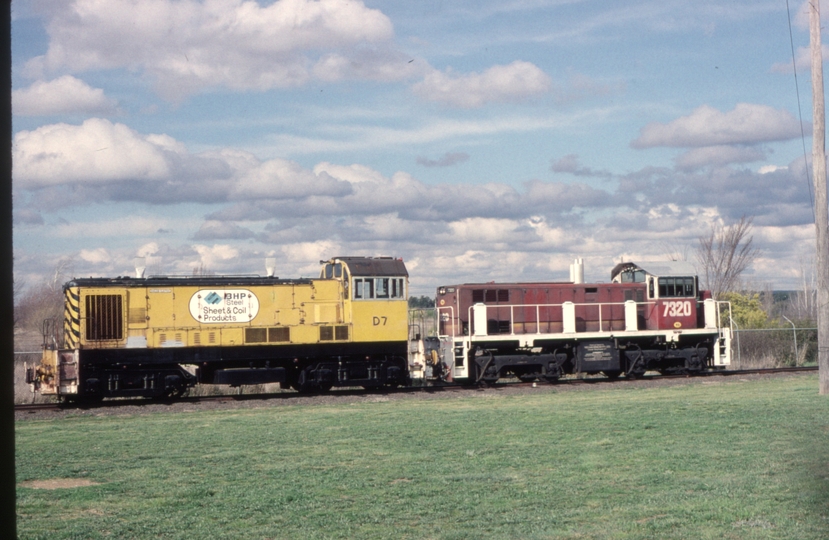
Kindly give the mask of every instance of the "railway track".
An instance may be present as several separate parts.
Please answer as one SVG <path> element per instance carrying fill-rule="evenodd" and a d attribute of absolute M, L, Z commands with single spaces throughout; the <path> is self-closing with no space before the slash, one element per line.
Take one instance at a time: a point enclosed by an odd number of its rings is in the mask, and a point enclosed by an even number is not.
<path fill-rule="evenodd" d="M 15 404 L 14 412 L 31 412 L 85 409 L 117 408 L 128 406 L 142 406 L 184 403 L 196 404 L 206 402 L 232 402 L 262 400 L 288 400 L 317 395 L 340 396 L 361 396 L 375 394 L 381 395 L 426 392 L 436 393 L 478 390 L 482 386 L 457 385 L 448 384 L 433 386 L 419 386 L 368 390 L 359 388 L 338 390 L 324 394 L 305 394 L 293 392 L 285 392 L 254 394 L 228 394 L 209 396 L 187 396 L 174 399 L 149 399 L 145 398 L 109 400 L 95 403 L 74 402 L 62 403 L 43 403 Z M 647 375 L 633 379 L 622 378 L 614 379 L 603 377 L 581 378 L 564 378 L 554 383 L 544 382 L 502 382 L 486 386 L 486 388 L 495 389 L 511 387 L 567 386 L 588 385 L 622 384 L 626 382 L 659 380 L 741 376 L 762 374 L 797 373 L 818 371 L 817 366 L 713 371 L 694 375 L 683 374 L 667 375 Z"/>

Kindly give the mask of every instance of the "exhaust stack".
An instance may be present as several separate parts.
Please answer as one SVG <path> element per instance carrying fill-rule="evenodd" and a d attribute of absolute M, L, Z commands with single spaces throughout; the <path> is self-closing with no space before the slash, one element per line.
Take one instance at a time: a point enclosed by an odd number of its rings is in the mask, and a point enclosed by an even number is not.
<path fill-rule="evenodd" d="M 580 284 L 584 283 L 584 266 L 582 258 L 577 258 L 570 266 L 570 281 L 575 284 Z"/>
<path fill-rule="evenodd" d="M 276 258 L 271 257 L 265 259 L 266 273 L 266 277 L 274 277 Z"/>
<path fill-rule="evenodd" d="M 140 279 L 144 278 L 144 274 L 146 269 L 146 258 L 142 257 L 137 257 L 134 259 L 134 263 L 136 278 Z"/>

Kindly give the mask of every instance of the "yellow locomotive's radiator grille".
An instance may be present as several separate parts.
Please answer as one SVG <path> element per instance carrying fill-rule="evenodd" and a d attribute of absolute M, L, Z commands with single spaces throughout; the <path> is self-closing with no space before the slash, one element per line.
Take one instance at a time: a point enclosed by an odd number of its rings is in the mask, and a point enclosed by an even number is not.
<path fill-rule="evenodd" d="M 349 337 L 348 326 L 335 326 L 335 340 L 348 340 Z"/>
<path fill-rule="evenodd" d="M 245 343 L 263 343 L 267 341 L 267 328 L 245 328 Z"/>
<path fill-rule="evenodd" d="M 91 341 L 110 340 L 119 340 L 123 338 L 123 308 L 121 295 L 88 295 L 86 299 L 86 339 Z"/>
<path fill-rule="evenodd" d="M 320 326 L 320 341 L 331 341 L 335 340 L 342 341 L 349 339 L 349 330 L 348 326 Z"/>
<path fill-rule="evenodd" d="M 276 327 L 274 328 L 268 328 L 268 342 L 274 343 L 275 342 L 290 342 L 290 327 Z"/>

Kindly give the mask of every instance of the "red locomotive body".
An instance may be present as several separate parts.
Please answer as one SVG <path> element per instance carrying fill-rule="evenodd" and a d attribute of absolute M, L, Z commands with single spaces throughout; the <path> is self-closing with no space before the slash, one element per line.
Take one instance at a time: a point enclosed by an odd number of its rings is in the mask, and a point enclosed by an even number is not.
<path fill-rule="evenodd" d="M 720 324 L 720 306 L 706 291 L 700 291 L 692 269 L 686 263 L 656 263 L 645 269 L 632 263 L 622 263 L 612 270 L 610 283 L 590 284 L 575 282 L 526 283 L 480 283 L 439 287 L 435 303 L 439 316 L 439 333 L 444 344 L 444 363 L 454 379 L 494 381 L 505 375 L 514 375 L 525 380 L 543 379 L 554 380 L 567 373 L 605 373 L 612 377 L 624 373 L 633 378 L 651 369 L 663 372 L 694 372 L 730 364 L 730 332 Z"/>

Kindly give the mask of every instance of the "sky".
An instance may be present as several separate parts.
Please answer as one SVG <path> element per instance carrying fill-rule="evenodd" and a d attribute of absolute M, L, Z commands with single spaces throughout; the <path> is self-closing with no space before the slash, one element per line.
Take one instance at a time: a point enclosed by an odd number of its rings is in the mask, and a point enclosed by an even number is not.
<path fill-rule="evenodd" d="M 568 280 L 570 262 L 582 257 L 587 281 L 607 281 L 616 262 L 678 258 L 694 262 L 699 237 L 750 216 L 758 256 L 743 278 L 752 286 L 794 290 L 809 275 L 815 247 L 811 186 L 811 88 L 807 3 L 759 0 L 476 0 L 402 2 L 378 0 L 13 0 L 12 13 L 14 254 L 15 281 L 30 287 L 50 278 L 59 266 L 71 277 L 132 275 L 135 257 L 144 257 L 148 274 L 264 274 L 266 257 L 275 257 L 278 277 L 317 276 L 320 260 L 355 255 L 401 257 L 410 272 L 410 294 L 433 296 L 436 286 L 462 282 Z M 824 26 L 829 20 L 829 2 L 822 3 Z"/>

